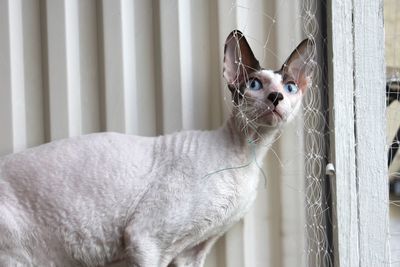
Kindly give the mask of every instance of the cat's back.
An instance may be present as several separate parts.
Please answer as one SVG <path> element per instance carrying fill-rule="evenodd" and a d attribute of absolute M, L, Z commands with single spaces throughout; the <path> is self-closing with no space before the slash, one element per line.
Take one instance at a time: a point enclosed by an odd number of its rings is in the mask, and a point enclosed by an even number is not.
<path fill-rule="evenodd" d="M 114 133 L 97 133 L 55 141 L 6 156 L 0 159 L 0 182 L 9 184 L 17 193 L 19 189 L 26 191 L 47 194 L 53 192 L 66 196 L 98 194 L 104 194 L 108 191 L 130 186 L 125 182 L 147 174 L 151 168 L 155 138 L 143 137 Z"/>
<path fill-rule="evenodd" d="M 0 159 L 0 183 L 12 188 L 15 195 L 19 192 L 40 194 L 44 196 L 54 193 L 60 198 L 81 195 L 97 195 L 101 196 L 112 190 L 129 186 L 125 181 L 145 175 L 151 168 L 153 153 L 154 138 L 144 137 L 114 133 L 95 133 L 66 139 L 58 140 L 16 153 L 5 156 Z"/>
<path fill-rule="evenodd" d="M 104 133 L 96 133 L 54 141 L 16 153 L 10 154 L 0 158 L 0 167 L 2 171 L 9 172 L 9 174 L 18 173 L 23 173 L 27 168 L 44 167 L 47 171 L 52 172 L 53 168 L 57 169 L 76 166 L 75 168 L 91 163 L 102 164 L 122 161 L 124 160 L 128 161 L 138 155 L 145 157 L 150 152 L 154 142 L 154 138 L 129 135 L 110 132 Z"/>

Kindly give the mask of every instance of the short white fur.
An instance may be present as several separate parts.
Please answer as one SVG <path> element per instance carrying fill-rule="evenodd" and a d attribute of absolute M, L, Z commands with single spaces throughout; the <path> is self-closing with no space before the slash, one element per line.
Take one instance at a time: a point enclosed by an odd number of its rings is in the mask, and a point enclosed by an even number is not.
<path fill-rule="evenodd" d="M 27 266 L 100 266 L 125 259 L 130 266 L 150 267 L 183 266 L 203 266 L 207 253 L 218 238 L 245 215 L 256 196 L 260 170 L 254 162 L 255 154 L 260 161 L 270 146 L 276 134 L 289 118 L 297 112 L 302 96 L 284 96 L 275 108 L 267 96 L 272 92 L 283 92 L 282 81 L 284 67 L 280 73 L 258 69 L 256 65 L 250 66 L 245 75 L 238 69 L 238 65 L 233 63 L 238 49 L 243 52 L 244 62 L 255 61 L 243 36 L 239 31 L 233 31 L 227 38 L 224 65 L 224 75 L 230 88 L 240 88 L 242 96 L 238 96 L 232 91 L 236 104 L 231 117 L 219 129 L 212 131 L 186 131 L 158 137 L 143 137 L 114 133 L 100 133 L 56 141 L 0 158 L 0 267 Z M 264 80 L 264 91 L 252 92 L 242 86 L 249 74 Z M 251 121 L 255 121 L 254 128 L 244 130 L 242 121 L 236 115 L 241 112 Z M 277 118 L 275 114 L 258 115 L 255 111 L 263 113 L 266 107 L 280 110 L 283 118 Z M 287 60 L 289 68 L 296 61 L 296 57 L 305 55 L 298 46 L 299 52 Z M 304 74 L 294 71 L 295 78 L 304 79 Z M 243 107 L 249 104 L 258 107 L 247 110 Z"/>

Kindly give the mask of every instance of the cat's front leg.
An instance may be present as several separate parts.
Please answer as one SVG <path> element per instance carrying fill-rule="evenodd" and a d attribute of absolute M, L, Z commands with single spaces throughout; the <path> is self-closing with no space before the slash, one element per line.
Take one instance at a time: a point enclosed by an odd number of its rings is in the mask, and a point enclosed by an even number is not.
<path fill-rule="evenodd" d="M 125 250 L 127 259 L 127 263 L 129 267 L 159 267 L 160 259 L 160 249 L 157 245 L 158 243 L 147 234 L 144 232 L 137 231 L 133 225 L 126 227 L 124 234 Z"/>
<path fill-rule="evenodd" d="M 191 248 L 187 249 L 182 252 L 176 257 L 175 258 L 168 267 L 202 267 L 204 264 L 207 255 L 211 249 L 212 247 L 219 237 L 219 235 L 210 238 Z"/>

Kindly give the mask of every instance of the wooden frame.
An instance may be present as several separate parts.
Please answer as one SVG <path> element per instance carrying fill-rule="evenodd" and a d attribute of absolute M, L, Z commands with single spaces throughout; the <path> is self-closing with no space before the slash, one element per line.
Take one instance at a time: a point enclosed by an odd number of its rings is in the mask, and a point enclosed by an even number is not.
<path fill-rule="evenodd" d="M 329 58 L 332 58 L 330 69 L 330 95 L 332 111 L 331 125 L 334 130 L 331 139 L 332 148 L 331 156 L 336 168 L 336 174 L 332 179 L 335 208 L 334 224 L 335 250 L 335 266 L 364 266 L 390 266 L 390 259 L 388 242 L 389 238 L 388 217 L 388 200 L 386 147 L 385 134 L 385 85 L 383 19 L 383 0 L 366 2 L 358 0 L 349 1 L 335 0 L 328 3 L 330 18 L 328 18 L 330 41 Z"/>

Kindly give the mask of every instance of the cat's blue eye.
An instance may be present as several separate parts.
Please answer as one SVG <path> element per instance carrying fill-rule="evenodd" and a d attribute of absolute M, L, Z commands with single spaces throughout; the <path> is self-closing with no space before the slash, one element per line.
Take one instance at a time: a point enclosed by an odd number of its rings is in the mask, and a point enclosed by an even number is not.
<path fill-rule="evenodd" d="M 254 79 L 252 80 L 247 83 L 247 87 L 251 90 L 256 90 L 254 91 L 262 89 L 262 84 L 258 79 Z"/>
<path fill-rule="evenodd" d="M 298 88 L 296 84 L 292 83 L 288 83 L 284 85 L 284 90 L 289 93 L 292 94 L 296 94 L 298 92 Z"/>

